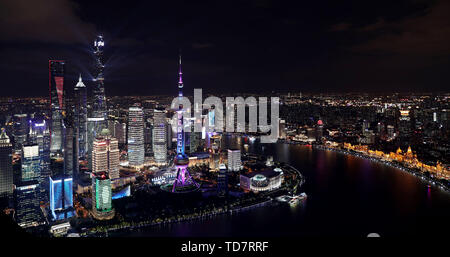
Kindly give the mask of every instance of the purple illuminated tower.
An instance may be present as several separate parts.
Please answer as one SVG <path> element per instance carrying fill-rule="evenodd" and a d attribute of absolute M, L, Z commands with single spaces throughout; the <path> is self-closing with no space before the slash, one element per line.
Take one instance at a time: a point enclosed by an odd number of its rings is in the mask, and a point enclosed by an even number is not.
<path fill-rule="evenodd" d="M 185 140 L 183 118 L 183 106 L 184 105 L 180 104 L 177 113 L 177 154 L 174 160 L 175 165 L 177 170 L 177 176 L 173 184 L 172 188 L 172 192 L 185 192 L 194 190 L 199 187 L 198 183 L 194 181 L 187 168 L 189 163 L 189 159 L 185 153 Z M 181 60 L 181 53 L 179 59 L 179 79 L 178 83 L 180 103 L 183 95 L 182 91 L 183 87 L 182 75 Z"/>

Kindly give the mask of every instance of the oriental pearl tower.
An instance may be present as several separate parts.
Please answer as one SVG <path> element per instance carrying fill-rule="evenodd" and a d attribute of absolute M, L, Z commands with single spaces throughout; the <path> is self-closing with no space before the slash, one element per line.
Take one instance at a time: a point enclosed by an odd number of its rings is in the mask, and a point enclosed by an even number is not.
<path fill-rule="evenodd" d="M 185 152 L 185 139 L 183 117 L 183 106 L 184 105 L 180 104 L 177 111 L 177 153 L 174 162 L 177 171 L 177 175 L 175 180 L 172 186 L 171 191 L 175 193 L 188 192 L 196 190 L 199 188 L 199 184 L 193 179 L 188 170 L 189 159 Z M 178 86 L 179 92 L 178 96 L 181 102 L 183 95 L 182 88 L 183 90 L 182 71 L 181 53 L 179 59 L 179 75 Z"/>

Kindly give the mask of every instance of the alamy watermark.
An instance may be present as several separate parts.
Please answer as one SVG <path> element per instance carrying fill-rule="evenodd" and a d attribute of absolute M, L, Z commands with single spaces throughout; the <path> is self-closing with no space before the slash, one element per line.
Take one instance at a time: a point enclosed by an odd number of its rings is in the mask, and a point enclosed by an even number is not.
<path fill-rule="evenodd" d="M 202 132 L 204 126 L 207 132 L 225 132 L 242 132 L 260 132 L 266 134 L 261 136 L 261 143 L 273 143 L 277 141 L 279 132 L 279 97 L 270 97 L 270 125 L 268 122 L 268 97 L 258 97 L 258 102 L 256 98 L 251 96 L 244 99 L 243 97 L 226 97 L 226 102 L 225 106 L 226 112 L 226 127 L 224 123 L 223 103 L 220 97 L 209 96 L 202 102 L 202 89 L 194 89 L 194 108 L 192 109 L 191 101 L 186 97 L 176 97 L 172 100 L 171 109 L 178 109 L 179 105 L 183 107 L 179 112 L 172 117 L 172 124 L 178 124 L 177 120 L 180 113 L 183 117 L 184 129 L 185 132 L 191 132 L 192 118 L 193 122 L 194 132 Z M 208 115 L 206 120 L 202 119 L 202 113 L 205 108 L 214 114 Z M 248 106 L 248 131 L 246 131 L 245 117 L 246 113 L 245 106 Z M 172 130 L 176 132 L 175 125 Z M 235 116 L 237 123 L 235 127 Z M 191 113 L 193 110 L 194 116 Z"/>

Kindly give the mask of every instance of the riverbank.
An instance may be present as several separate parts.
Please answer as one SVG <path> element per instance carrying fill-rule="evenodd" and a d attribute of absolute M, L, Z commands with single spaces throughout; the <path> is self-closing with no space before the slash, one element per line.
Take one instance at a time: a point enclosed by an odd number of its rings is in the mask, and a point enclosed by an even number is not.
<path fill-rule="evenodd" d="M 154 226 L 162 226 L 166 225 L 205 219 L 210 219 L 220 215 L 233 215 L 257 208 L 280 204 L 274 200 L 277 195 L 286 193 L 287 192 L 291 192 L 295 193 L 305 182 L 305 179 L 298 169 L 286 163 L 282 163 L 285 173 L 296 173 L 295 184 L 289 188 L 285 188 L 268 192 L 262 192 L 258 194 L 262 197 L 251 199 L 244 199 L 244 201 L 237 199 L 236 201 L 221 207 L 214 208 L 214 210 L 207 210 L 201 213 L 191 213 L 181 217 L 165 219 L 166 220 L 157 219 L 153 221 L 145 220 L 138 222 L 128 222 L 124 221 L 120 223 L 102 226 L 98 226 L 79 234 L 84 237 L 109 237 L 111 233 L 116 234 L 126 233 L 129 231 L 136 231 Z"/>
<path fill-rule="evenodd" d="M 319 145 L 313 145 L 313 148 L 327 151 L 331 151 L 338 152 L 343 154 L 350 155 L 366 159 L 377 162 L 381 164 L 396 168 L 400 170 L 408 173 L 417 177 L 426 182 L 431 186 L 432 185 L 437 187 L 442 190 L 447 191 L 445 192 L 450 193 L 450 186 L 443 184 L 440 180 L 430 177 L 426 176 L 418 170 L 412 169 L 405 166 L 399 163 L 396 163 L 378 158 L 359 152 L 353 151 L 349 151 L 345 149 L 336 148 Z"/>

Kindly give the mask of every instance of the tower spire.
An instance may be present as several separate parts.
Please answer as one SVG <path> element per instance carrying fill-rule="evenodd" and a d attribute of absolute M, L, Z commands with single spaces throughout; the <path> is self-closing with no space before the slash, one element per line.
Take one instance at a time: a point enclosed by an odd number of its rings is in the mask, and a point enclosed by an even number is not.
<path fill-rule="evenodd" d="M 183 96 L 182 91 L 183 86 L 182 75 L 182 58 L 181 51 L 180 49 L 179 58 L 179 73 L 178 71 L 179 78 L 178 85 L 179 91 L 179 95 L 180 97 Z"/>

